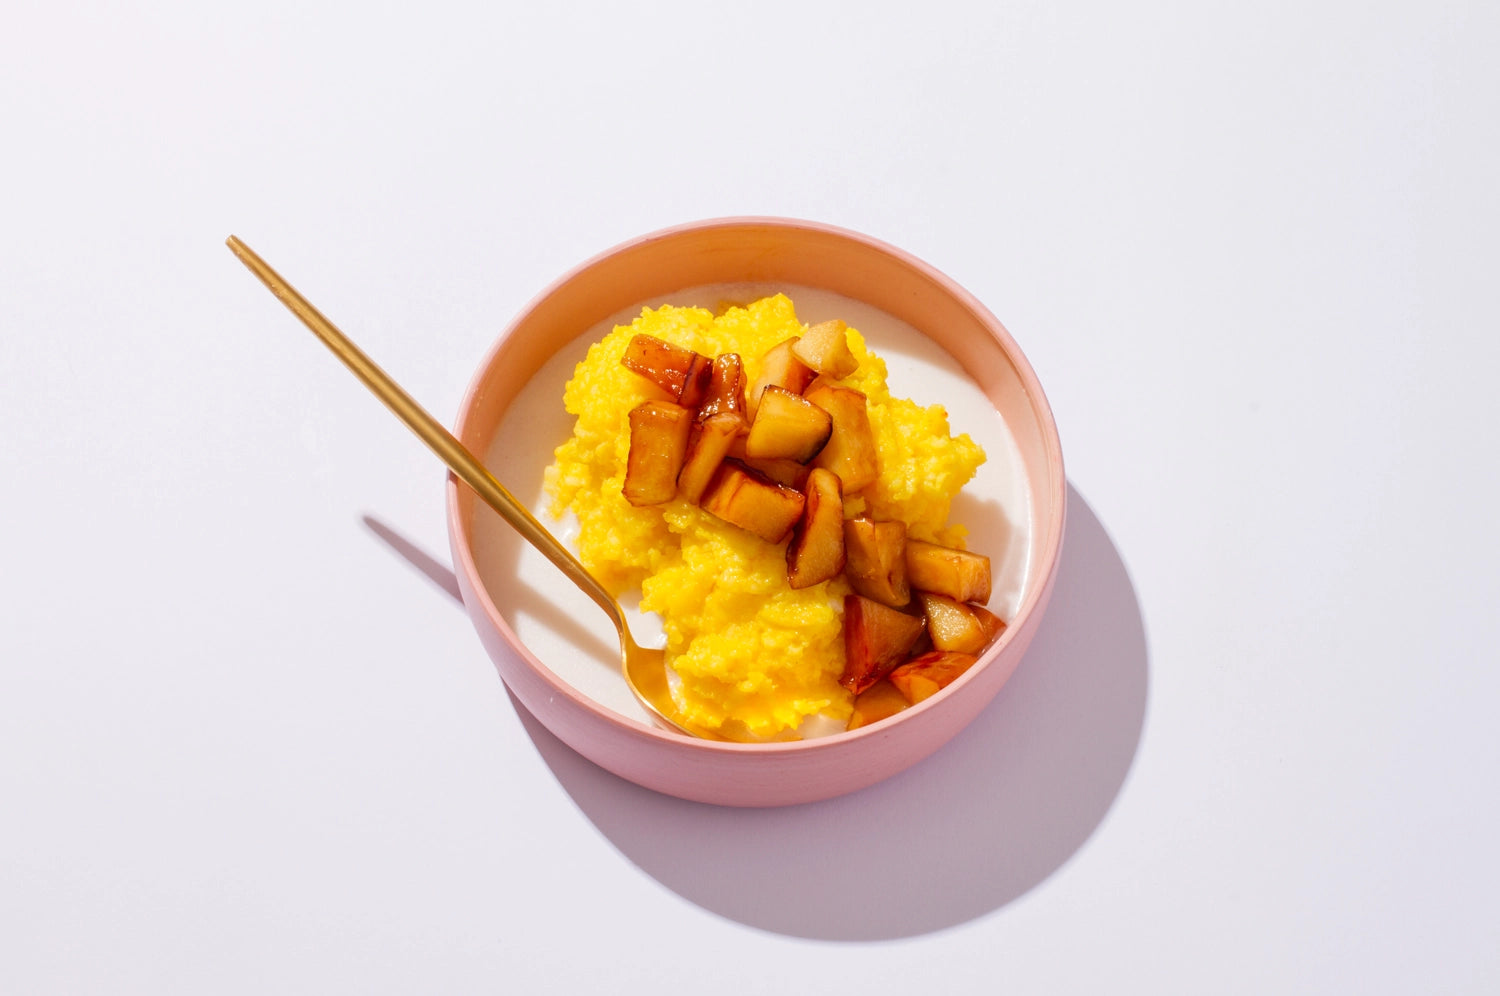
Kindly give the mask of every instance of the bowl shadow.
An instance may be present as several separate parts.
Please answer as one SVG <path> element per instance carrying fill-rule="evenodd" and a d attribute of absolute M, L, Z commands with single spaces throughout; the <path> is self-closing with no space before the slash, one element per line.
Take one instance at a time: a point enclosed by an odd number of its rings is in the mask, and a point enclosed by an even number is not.
<path fill-rule="evenodd" d="M 766 810 L 735 809 L 684 801 L 638 787 L 599 768 L 563 744 L 512 699 L 517 713 L 542 758 L 581 810 L 624 856 L 669 889 L 709 912 L 766 931 L 809 939 L 867 941 L 917 936 L 964 923 L 1001 909 L 1059 870 L 1098 829 L 1123 787 L 1143 732 L 1148 695 L 1148 647 L 1140 605 L 1123 560 L 1098 518 L 1070 483 L 1067 532 L 1050 607 L 1024 660 L 992 704 L 948 745 L 904 773 L 858 792 L 823 802 Z"/>

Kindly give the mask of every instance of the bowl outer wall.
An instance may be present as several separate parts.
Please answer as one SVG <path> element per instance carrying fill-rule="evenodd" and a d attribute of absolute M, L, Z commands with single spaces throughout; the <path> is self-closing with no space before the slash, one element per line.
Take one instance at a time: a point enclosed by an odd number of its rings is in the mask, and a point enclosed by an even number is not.
<path fill-rule="evenodd" d="M 1052 589 L 1065 520 L 1065 477 L 1055 423 L 1034 373 L 1004 327 L 961 287 L 909 254 L 856 233 L 810 222 L 765 218 L 741 218 L 692 223 L 631 240 L 586 262 L 539 294 L 515 319 L 482 364 L 461 407 L 456 434 L 473 452 L 484 454 L 510 400 L 560 346 L 604 318 L 639 301 L 661 299 L 691 286 L 735 282 L 798 284 L 826 289 L 875 306 L 911 324 L 955 358 L 1011 426 L 1027 472 L 1033 520 L 1026 594 L 1006 633 L 967 673 L 942 693 L 882 723 L 833 737 L 776 744 L 726 744 L 691 739 L 621 716 L 570 687 L 524 647 L 481 583 L 472 551 L 472 525 L 478 501 L 450 475 L 447 492 L 450 541 L 463 600 L 485 647 L 514 696 L 553 734 L 589 759 L 632 782 L 682 798 L 727 805 L 770 806 L 824 799 L 873 784 L 930 755 L 974 718 L 1010 677 L 1035 633 Z"/>

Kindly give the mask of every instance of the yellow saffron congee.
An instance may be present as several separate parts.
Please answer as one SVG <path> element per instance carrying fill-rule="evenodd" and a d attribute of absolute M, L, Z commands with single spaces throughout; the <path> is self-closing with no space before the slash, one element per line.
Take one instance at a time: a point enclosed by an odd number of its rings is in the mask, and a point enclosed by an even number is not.
<path fill-rule="evenodd" d="M 681 678 L 673 693 L 687 718 L 744 740 L 792 737 L 804 718 L 821 714 L 838 721 L 848 717 L 852 699 L 837 681 L 843 668 L 842 599 L 850 589 L 842 577 L 801 590 L 790 589 L 786 576 L 785 543 L 772 545 L 682 500 L 638 509 L 621 495 L 629 444 L 628 412 L 642 401 L 661 397 L 659 390 L 619 361 L 632 335 L 648 334 L 709 356 L 731 351 L 742 356 L 747 384 L 754 384 L 766 351 L 804 330 L 788 297 L 777 295 L 715 315 L 704 308 L 648 307 L 630 326 L 619 326 L 592 347 L 565 389 L 565 409 L 577 418 L 573 436 L 558 449 L 545 477 L 554 517 L 573 510 L 579 520 L 579 559 L 616 595 L 640 586 L 642 608 L 663 618 L 668 662 Z M 945 409 L 891 397 L 886 386 L 886 365 L 851 327 L 847 339 L 860 367 L 843 382 L 865 393 L 878 453 L 879 481 L 845 497 L 845 515 L 904 520 L 911 537 L 962 547 L 964 528 L 947 522 L 951 501 L 986 457 L 968 434 L 951 437 Z"/>

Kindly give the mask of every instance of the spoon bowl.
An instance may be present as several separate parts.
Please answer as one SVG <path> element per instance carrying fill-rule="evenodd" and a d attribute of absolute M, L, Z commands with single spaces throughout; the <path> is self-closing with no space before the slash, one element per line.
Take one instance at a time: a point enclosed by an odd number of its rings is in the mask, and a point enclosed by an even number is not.
<path fill-rule="evenodd" d="M 668 684 L 663 650 L 643 647 L 632 636 L 621 605 L 551 533 L 523 506 L 469 450 L 255 252 L 233 235 L 225 243 L 253 274 L 347 366 L 386 406 L 444 461 L 448 468 L 604 610 L 616 629 L 620 643 L 622 672 L 631 691 L 655 720 L 683 734 L 715 740 L 724 738 L 687 722 L 677 710 Z"/>

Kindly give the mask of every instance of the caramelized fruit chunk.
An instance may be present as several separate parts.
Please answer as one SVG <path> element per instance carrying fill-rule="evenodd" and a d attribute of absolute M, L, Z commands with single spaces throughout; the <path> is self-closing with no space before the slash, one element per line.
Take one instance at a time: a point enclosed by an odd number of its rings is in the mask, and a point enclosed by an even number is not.
<path fill-rule="evenodd" d="M 837 379 L 847 377 L 857 369 L 858 363 L 847 345 L 846 324 L 836 319 L 812 325 L 792 346 L 791 351 L 799 360 L 818 373 Z"/>
<path fill-rule="evenodd" d="M 796 336 L 773 347 L 764 354 L 760 374 L 747 396 L 748 411 L 753 419 L 763 392 L 768 386 L 777 386 L 800 395 L 812 380 L 815 373 L 793 354 L 792 347 L 798 340 Z"/>
<path fill-rule="evenodd" d="M 807 463 L 823 449 L 832 432 L 832 421 L 828 413 L 802 397 L 782 387 L 771 385 L 763 392 L 745 443 L 746 456 L 755 459 L 790 459 L 799 463 Z"/>
<path fill-rule="evenodd" d="M 902 607 L 911 602 L 904 551 L 906 544 L 906 524 L 900 521 L 874 521 L 864 516 L 843 522 L 845 548 L 847 559 L 845 573 L 854 589 L 860 594 L 894 608 Z"/>
<path fill-rule="evenodd" d="M 856 695 L 870 687 L 904 659 L 925 628 L 925 618 L 908 614 L 857 594 L 848 594 L 844 600 L 844 636 L 846 655 L 845 667 L 839 682 Z"/>
<path fill-rule="evenodd" d="M 708 483 L 701 502 L 703 509 L 723 520 L 746 530 L 771 543 L 778 543 L 784 540 L 802 515 L 806 499 L 800 492 L 776 483 L 736 461 L 724 460 Z"/>
<path fill-rule="evenodd" d="M 787 550 L 788 582 L 793 589 L 806 588 L 837 576 L 845 565 L 845 551 L 841 486 L 836 474 L 817 467 L 808 474 L 805 490 L 805 505 L 802 518 L 794 528 Z"/>
<path fill-rule="evenodd" d="M 846 728 L 851 731 L 870 724 L 890 717 L 909 707 L 910 703 L 900 690 L 883 678 L 855 697 L 852 712 Z"/>
<path fill-rule="evenodd" d="M 739 461 L 756 470 L 775 482 L 800 491 L 804 490 L 810 467 L 793 460 L 783 458 L 769 459 L 756 459 L 748 456 L 745 447 L 747 435 L 743 433 L 732 442 L 728 456 Z"/>
<path fill-rule="evenodd" d="M 644 402 L 629 412 L 630 442 L 626 472 L 622 489 L 624 497 L 633 505 L 640 506 L 669 502 L 677 493 L 677 479 L 685 458 L 689 433 L 693 423 L 693 413 L 687 408 L 665 401 Z"/>
<path fill-rule="evenodd" d="M 949 684 L 975 663 L 978 658 L 969 654 L 941 651 L 934 651 L 915 658 L 891 671 L 889 675 L 890 680 L 912 704 L 916 704 Z"/>
<path fill-rule="evenodd" d="M 992 639 L 1006 628 L 1004 622 L 984 607 L 960 602 L 942 595 L 918 591 L 917 595 L 928 621 L 928 632 L 935 650 L 978 655 Z"/>
<path fill-rule="evenodd" d="M 743 420 L 734 413 L 723 413 L 698 421 L 691 431 L 686 457 L 677 481 L 677 495 L 694 504 L 699 502 L 709 481 L 737 438 L 743 426 Z"/>
<path fill-rule="evenodd" d="M 811 467 L 790 459 L 754 459 L 746 457 L 743 461 L 747 466 L 758 471 L 773 481 L 799 491 L 804 491 Z"/>
<path fill-rule="evenodd" d="M 965 603 L 967 609 L 977 617 L 985 634 L 985 645 L 987 645 L 1007 629 L 1007 623 L 997 615 L 981 605 L 970 603 Z"/>
<path fill-rule="evenodd" d="M 685 407 L 697 407 L 708 385 L 711 373 L 710 360 L 694 351 L 668 343 L 651 335 L 637 334 L 631 338 L 621 359 L 621 364 L 656 384 L 672 399 Z"/>
<path fill-rule="evenodd" d="M 806 399 L 829 414 L 832 422 L 832 432 L 827 443 L 814 460 L 816 466 L 826 467 L 839 475 L 846 494 L 866 487 L 878 478 L 878 467 L 874 436 L 868 417 L 866 396 L 860 391 L 821 380 L 809 386 L 805 395 Z"/>
<path fill-rule="evenodd" d="M 905 558 L 911 586 L 917 589 L 943 595 L 960 602 L 986 603 L 991 595 L 991 575 L 989 557 L 921 541 L 907 541 Z"/>
<path fill-rule="evenodd" d="M 924 627 L 923 632 L 908 652 L 908 658 L 913 658 L 929 652 L 934 649 L 930 635 Z"/>
<path fill-rule="evenodd" d="M 695 353 L 691 364 L 685 376 L 683 386 L 677 402 L 687 408 L 696 409 L 701 405 L 706 396 L 711 383 L 712 373 L 712 361 L 700 354 Z"/>
<path fill-rule="evenodd" d="M 710 381 L 703 401 L 699 408 L 699 416 L 703 418 L 722 413 L 732 413 L 746 417 L 745 378 L 741 359 L 738 354 L 726 353 L 717 355 L 712 363 Z"/>

